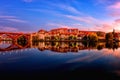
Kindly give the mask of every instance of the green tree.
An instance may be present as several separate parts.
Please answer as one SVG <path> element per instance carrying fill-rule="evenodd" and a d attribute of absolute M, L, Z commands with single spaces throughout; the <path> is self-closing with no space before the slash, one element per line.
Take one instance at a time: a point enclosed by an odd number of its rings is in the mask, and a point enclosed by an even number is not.
<path fill-rule="evenodd" d="M 69 36 L 69 38 L 67 39 L 72 40 L 76 40 L 78 38 L 75 36 Z"/>
<path fill-rule="evenodd" d="M 75 35 L 73 39 L 76 40 L 77 40 L 77 37 Z"/>
<path fill-rule="evenodd" d="M 68 39 L 71 40 L 72 40 L 72 37 L 74 36 L 69 36 Z"/>
<path fill-rule="evenodd" d="M 104 36 L 104 32 L 99 31 L 95 33 L 98 35 L 96 36 Z"/>
<path fill-rule="evenodd" d="M 54 39 L 55 40 L 59 41 L 57 40 L 59 40 L 59 36 L 55 36 Z"/>
<path fill-rule="evenodd" d="M 105 37 L 107 41 L 109 40 L 113 40 L 113 34 L 111 33 L 106 33 L 106 36 Z"/>
<path fill-rule="evenodd" d="M 97 48 L 97 50 L 101 50 L 105 47 L 102 45 L 98 45 Z"/>
<path fill-rule="evenodd" d="M 93 41 L 98 41 L 98 37 L 97 34 L 93 33 L 88 35 L 89 41 L 95 42 Z"/>
<path fill-rule="evenodd" d="M 86 41 L 88 38 L 88 36 L 86 35 L 81 39 L 84 41 Z"/>

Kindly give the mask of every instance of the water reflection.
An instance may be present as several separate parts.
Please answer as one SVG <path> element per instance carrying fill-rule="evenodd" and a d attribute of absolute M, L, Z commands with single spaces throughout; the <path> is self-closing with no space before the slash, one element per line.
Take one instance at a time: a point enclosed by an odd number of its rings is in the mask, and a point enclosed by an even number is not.
<path fill-rule="evenodd" d="M 10 41 L 1 41 L 0 44 L 0 51 L 8 51 L 21 49 L 30 48 L 38 48 L 40 51 L 49 50 L 56 52 L 60 52 L 64 53 L 71 52 L 78 52 L 80 50 L 90 50 L 94 49 L 101 50 L 105 48 L 115 51 L 116 50 L 120 47 L 120 43 L 118 42 L 115 43 L 111 42 L 105 42 L 107 43 L 103 42 L 92 42 L 94 43 L 86 42 L 33 42 L 33 43 L 31 42 L 29 43 L 25 41 L 12 42 Z"/>
<path fill-rule="evenodd" d="M 4 49 L 11 46 L 12 44 L 12 42 L 10 41 L 1 41 L 0 44 L 0 48 L 3 48 Z"/>
<path fill-rule="evenodd" d="M 118 49 L 119 45 L 119 43 L 118 42 L 114 43 L 112 42 L 106 42 L 106 48 L 116 50 L 114 49 Z"/>
<path fill-rule="evenodd" d="M 2 71 L 2 69 L 7 70 L 5 69 L 12 70 L 21 70 L 25 71 L 26 69 L 27 75 L 28 73 L 27 71 L 31 71 L 31 74 L 33 70 L 35 70 L 41 72 L 41 74 L 44 74 L 40 71 L 53 68 L 52 69 L 54 68 L 55 70 L 50 71 L 52 72 L 55 71 L 55 75 L 56 74 L 56 68 L 59 71 L 63 71 L 62 75 L 63 74 L 65 74 L 64 71 L 64 70 L 68 70 L 68 72 L 73 71 L 78 71 L 82 74 L 86 72 L 85 77 L 87 73 L 87 72 L 91 72 L 98 71 L 93 74 L 93 75 L 99 73 L 98 69 L 99 70 L 102 70 L 103 68 L 103 72 L 100 73 L 103 73 L 106 69 L 106 73 L 108 71 L 114 72 L 118 74 L 120 73 L 120 68 L 119 70 L 120 64 L 120 53 L 119 55 L 120 49 L 120 43 L 106 42 L 108 43 L 102 42 L 91 43 L 87 42 L 41 42 L 27 43 L 23 41 L 24 42 L 6 42 L 2 41 L 4 42 L 0 42 L 0 54 L 3 53 L 0 56 L 0 65 L 5 64 L 6 67 L 0 67 Z M 63 53 L 69 53 L 67 54 L 61 54 Z M 10 53 L 11 54 L 6 54 L 6 53 Z M 84 70 L 83 71 L 83 72 L 80 71 Z M 87 77 L 89 75 L 88 73 Z M 46 73 L 48 73 L 47 71 Z M 102 78 L 101 80 L 103 80 Z M 4 45 L 6 46 L 3 46 Z M 23 72 L 22 73 L 23 75 Z"/>
<path fill-rule="evenodd" d="M 39 42 L 41 43 L 36 43 L 37 45 L 36 44 L 37 47 L 40 51 L 49 50 L 57 52 L 64 52 L 62 53 L 71 52 L 78 52 L 80 50 L 90 50 L 94 49 L 101 50 L 105 48 L 110 49 L 112 49 L 114 51 L 116 48 L 117 50 L 119 46 L 120 47 L 119 43 L 112 43 L 112 45 L 110 41 L 109 43 L 101 42 L 103 43 L 99 42 L 90 43 L 88 42 Z"/>

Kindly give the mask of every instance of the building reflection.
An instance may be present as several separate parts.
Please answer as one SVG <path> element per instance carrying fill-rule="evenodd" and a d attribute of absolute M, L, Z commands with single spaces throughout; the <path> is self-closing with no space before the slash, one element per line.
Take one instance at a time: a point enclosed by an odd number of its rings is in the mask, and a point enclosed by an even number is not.
<path fill-rule="evenodd" d="M 118 42 L 115 43 L 111 42 L 105 42 L 107 43 L 103 42 L 93 42 L 95 43 L 87 42 L 66 42 L 68 41 L 64 42 L 34 42 L 30 43 L 26 42 L 22 41 L 24 42 L 17 42 L 5 41 L 1 41 L 0 44 L 0 52 L 10 51 L 23 49 L 30 48 L 36 48 L 41 51 L 48 50 L 55 52 L 67 53 L 68 52 L 79 52 L 81 50 L 93 50 L 91 49 L 101 50 L 105 48 L 110 49 L 114 50 L 113 51 L 119 48 L 120 47 L 120 43 Z M 6 47 L 3 47 L 4 44 Z"/>
<path fill-rule="evenodd" d="M 117 50 L 119 46 L 120 47 L 119 43 L 115 43 L 111 44 L 112 43 L 108 43 L 102 42 L 104 43 L 97 43 L 99 42 L 95 43 L 91 43 L 87 42 L 89 43 L 74 42 L 39 42 L 37 46 L 40 51 L 49 50 L 56 52 L 60 52 L 64 53 L 71 52 L 78 52 L 80 50 L 90 50 L 94 49 L 101 50 L 105 48 L 109 49 L 113 49 L 113 52 L 116 48 Z"/>

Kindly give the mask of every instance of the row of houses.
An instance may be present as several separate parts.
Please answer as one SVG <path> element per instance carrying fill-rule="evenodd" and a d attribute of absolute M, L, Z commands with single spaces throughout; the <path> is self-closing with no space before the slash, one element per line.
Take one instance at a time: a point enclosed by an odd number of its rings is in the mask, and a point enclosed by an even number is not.
<path fill-rule="evenodd" d="M 115 29 L 113 29 L 112 35 L 113 33 L 114 40 L 120 41 L 120 32 L 115 32 Z"/>
<path fill-rule="evenodd" d="M 32 36 L 35 40 L 35 38 L 39 40 L 66 40 L 70 39 L 73 40 L 71 39 L 81 40 L 85 35 L 94 34 L 98 34 L 99 35 L 98 38 L 101 39 L 105 39 L 105 32 L 97 31 L 83 31 L 76 28 L 69 29 L 67 28 L 56 28 L 58 29 L 53 29 L 49 31 L 44 30 L 42 29 L 37 32 L 33 33 L 32 32 Z"/>

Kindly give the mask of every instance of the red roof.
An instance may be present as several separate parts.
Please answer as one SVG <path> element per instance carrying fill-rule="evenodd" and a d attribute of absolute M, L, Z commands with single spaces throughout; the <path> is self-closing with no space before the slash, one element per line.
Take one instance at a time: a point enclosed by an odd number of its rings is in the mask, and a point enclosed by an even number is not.
<path fill-rule="evenodd" d="M 48 32 L 45 30 L 41 29 L 37 32 Z"/>

